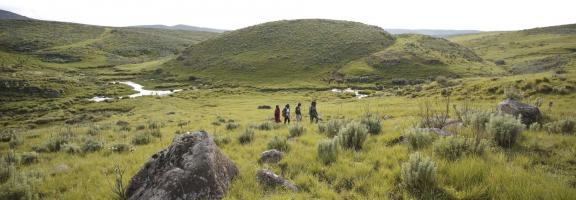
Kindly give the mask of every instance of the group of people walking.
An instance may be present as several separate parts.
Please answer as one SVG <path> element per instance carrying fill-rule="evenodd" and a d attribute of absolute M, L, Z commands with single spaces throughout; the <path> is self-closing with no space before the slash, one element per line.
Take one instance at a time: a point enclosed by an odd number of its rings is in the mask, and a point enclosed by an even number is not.
<path fill-rule="evenodd" d="M 287 103 L 281 111 L 279 105 L 276 105 L 275 111 L 274 114 L 274 118 L 276 123 L 281 123 L 281 115 L 284 119 L 284 124 L 290 123 L 290 112 L 291 112 L 289 103 L 288 105 Z M 312 100 L 309 110 L 310 122 L 313 123 L 318 123 L 318 113 L 316 107 L 316 102 Z M 302 121 L 302 112 L 301 103 L 298 103 L 295 109 L 295 120 L 298 122 Z"/>

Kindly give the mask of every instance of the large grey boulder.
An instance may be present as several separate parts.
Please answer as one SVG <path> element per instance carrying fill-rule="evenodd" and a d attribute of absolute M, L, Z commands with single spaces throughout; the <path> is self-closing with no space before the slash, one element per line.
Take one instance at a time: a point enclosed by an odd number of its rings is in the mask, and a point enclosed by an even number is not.
<path fill-rule="evenodd" d="M 298 189 L 296 185 L 295 185 L 291 182 L 275 174 L 271 171 L 266 169 L 259 169 L 256 174 L 257 181 L 261 184 L 267 187 L 274 187 L 281 186 L 287 189 L 289 189 L 293 191 L 298 191 Z"/>
<path fill-rule="evenodd" d="M 210 136 L 206 132 L 202 131 L 201 132 L 187 133 L 177 136 L 169 147 L 153 155 L 148 161 L 131 180 L 128 186 L 126 193 L 130 200 L 161 200 L 168 199 L 172 200 L 205 199 L 221 199 L 227 190 L 232 179 L 238 175 L 238 170 L 234 163 L 221 153 L 219 149 Z"/>
<path fill-rule="evenodd" d="M 539 111 L 538 107 L 516 101 L 515 100 L 507 99 L 497 105 L 496 110 L 497 108 L 497 112 L 511 115 L 516 116 L 516 117 L 521 116 L 521 120 L 523 124 L 528 125 L 538 121 L 540 119 L 541 115 L 540 111 Z"/>
<path fill-rule="evenodd" d="M 276 163 L 280 161 L 283 157 L 283 153 L 275 149 L 271 149 L 271 150 L 264 151 L 261 155 L 259 161 L 261 163 Z"/>

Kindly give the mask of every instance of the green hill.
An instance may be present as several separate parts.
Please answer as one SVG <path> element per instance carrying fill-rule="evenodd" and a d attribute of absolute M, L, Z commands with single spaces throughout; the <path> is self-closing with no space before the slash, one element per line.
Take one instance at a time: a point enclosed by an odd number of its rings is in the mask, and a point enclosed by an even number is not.
<path fill-rule="evenodd" d="M 33 19 L 8 11 L 4 10 L 0 10 L 0 20 L 16 19 L 17 20 L 33 20 Z"/>
<path fill-rule="evenodd" d="M 178 74 L 180 79 L 185 79 L 189 76 L 197 76 L 210 79 L 241 83 L 283 84 L 288 83 L 297 85 L 301 82 L 319 82 L 330 77 L 333 73 L 350 61 L 360 58 L 385 48 L 393 44 L 395 38 L 380 28 L 355 22 L 314 19 L 301 20 L 279 21 L 266 23 L 238 30 L 225 33 L 218 37 L 193 46 L 184 51 L 176 60 L 168 64 L 168 70 L 173 74 Z"/>
<path fill-rule="evenodd" d="M 491 32 L 451 37 L 450 40 L 468 47 L 472 49 L 479 55 L 489 61 L 494 62 L 514 73 L 532 73 L 550 70 L 561 70 L 576 54 L 576 24 L 555 26 L 508 32 Z"/>

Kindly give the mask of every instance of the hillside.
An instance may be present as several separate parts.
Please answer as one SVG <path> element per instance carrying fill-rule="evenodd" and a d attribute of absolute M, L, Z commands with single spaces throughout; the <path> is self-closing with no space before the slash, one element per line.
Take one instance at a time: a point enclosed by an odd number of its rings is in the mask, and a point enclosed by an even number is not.
<path fill-rule="evenodd" d="M 4 10 L 0 10 L 0 20 L 6 20 L 10 19 L 17 20 L 32 20 L 32 19 L 25 16 L 20 15 L 9 11 Z"/>
<path fill-rule="evenodd" d="M 377 51 L 393 44 L 395 38 L 380 28 L 355 22 L 313 19 L 302 20 L 280 21 L 266 23 L 238 30 L 225 33 L 218 37 L 193 46 L 187 49 L 173 62 L 168 65 L 170 71 L 174 74 L 178 74 L 180 79 L 187 79 L 189 75 L 218 80 L 226 80 L 234 82 L 256 82 L 270 84 L 302 82 L 318 82 L 322 79 L 329 79 L 335 71 L 349 61 L 356 59 Z"/>
<path fill-rule="evenodd" d="M 532 73 L 550 70 L 561 70 L 569 61 L 575 57 L 576 47 L 576 24 L 555 26 L 508 32 L 489 32 L 451 37 L 450 40 L 470 48 L 474 50 L 479 55 L 487 60 L 501 65 L 513 73 Z"/>
<path fill-rule="evenodd" d="M 398 35 L 399 34 L 418 34 L 431 36 L 438 37 L 446 37 L 459 35 L 470 34 L 480 33 L 482 31 L 472 30 L 459 30 L 437 29 L 393 29 L 385 28 L 386 31 L 392 34 Z"/>
<path fill-rule="evenodd" d="M 192 26 L 181 24 L 171 26 L 163 25 L 159 25 L 161 24 L 157 25 L 144 25 L 134 26 L 132 27 L 147 28 L 163 29 L 172 30 L 183 30 L 192 31 L 207 32 L 211 32 L 220 33 L 225 32 L 228 30 L 210 28 L 202 27 Z"/>

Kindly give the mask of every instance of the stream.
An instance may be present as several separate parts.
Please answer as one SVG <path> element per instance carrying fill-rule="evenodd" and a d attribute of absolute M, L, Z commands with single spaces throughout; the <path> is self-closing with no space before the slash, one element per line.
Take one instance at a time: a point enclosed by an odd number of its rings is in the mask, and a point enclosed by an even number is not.
<path fill-rule="evenodd" d="M 133 90 L 137 92 L 128 96 L 130 98 L 134 98 L 142 96 L 164 96 L 177 92 L 182 91 L 181 89 L 173 90 L 149 90 L 143 89 L 143 86 L 134 82 L 130 81 L 122 81 L 118 82 L 114 82 L 112 83 L 117 83 L 124 84 L 130 86 Z M 101 102 L 106 100 L 115 99 L 111 97 L 98 96 L 88 99 L 90 101 L 97 102 Z M 124 97 L 120 97 L 121 100 Z"/>
<path fill-rule="evenodd" d="M 338 93 L 351 93 L 355 94 L 355 97 L 359 99 L 361 99 L 369 96 L 365 94 L 360 94 L 360 91 L 362 90 L 357 90 L 349 88 L 345 89 L 332 89 L 331 92 Z"/>

